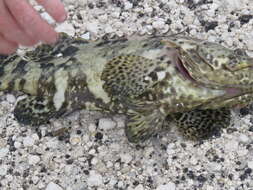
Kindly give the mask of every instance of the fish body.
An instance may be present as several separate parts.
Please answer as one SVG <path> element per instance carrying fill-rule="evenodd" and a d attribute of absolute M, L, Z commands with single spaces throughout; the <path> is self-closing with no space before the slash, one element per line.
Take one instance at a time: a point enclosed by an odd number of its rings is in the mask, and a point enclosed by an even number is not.
<path fill-rule="evenodd" d="M 80 109 L 95 110 L 111 113 L 122 113 L 127 115 L 126 133 L 128 138 L 131 142 L 138 142 L 148 138 L 165 127 L 169 119 L 175 121 L 188 137 L 206 137 L 217 129 L 216 125 L 224 126 L 228 125 L 230 116 L 227 109 L 236 105 L 250 103 L 252 99 L 252 59 L 246 55 L 237 55 L 234 51 L 217 44 L 179 36 L 136 36 L 129 38 L 103 39 L 93 42 L 77 38 L 72 38 L 62 33 L 60 40 L 54 45 L 41 45 L 33 51 L 27 52 L 22 58 L 16 54 L 8 56 L 0 56 L 0 90 L 10 92 L 21 91 L 29 96 L 18 103 L 13 113 L 20 123 L 34 125 L 38 125 L 48 122 L 51 118 L 58 117 L 69 111 Z M 222 118 L 217 122 L 214 116 L 224 116 L 226 122 L 222 122 Z M 205 124 L 198 123 L 200 118 Z"/>

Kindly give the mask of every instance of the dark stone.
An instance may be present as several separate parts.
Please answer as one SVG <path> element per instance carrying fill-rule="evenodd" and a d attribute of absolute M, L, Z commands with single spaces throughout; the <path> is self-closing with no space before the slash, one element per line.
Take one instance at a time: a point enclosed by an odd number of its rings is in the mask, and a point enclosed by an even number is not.
<path fill-rule="evenodd" d="M 140 18 L 144 16 L 144 13 L 140 12 L 138 15 L 138 18 Z"/>
<path fill-rule="evenodd" d="M 76 133 L 77 134 L 79 135 L 83 133 L 82 132 L 81 130 L 77 130 Z"/>
<path fill-rule="evenodd" d="M 249 114 L 250 112 L 250 111 L 248 107 L 243 107 L 245 108 L 241 108 L 240 111 L 240 115 L 243 117 Z"/>
<path fill-rule="evenodd" d="M 213 2 L 213 0 L 201 0 L 197 2 L 199 3 L 194 3 L 194 1 L 192 0 L 187 0 L 186 3 L 187 3 L 187 7 L 192 10 L 202 5 L 207 4 L 212 4 Z"/>
<path fill-rule="evenodd" d="M 25 178 L 29 176 L 29 170 L 27 170 L 29 169 L 25 170 L 23 174 L 23 178 Z"/>
<path fill-rule="evenodd" d="M 134 181 L 133 184 L 135 186 L 139 185 L 139 181 Z"/>
<path fill-rule="evenodd" d="M 253 132 L 253 126 L 250 126 L 250 128 L 248 130 L 251 132 Z"/>
<path fill-rule="evenodd" d="M 208 32 L 209 30 L 213 30 L 217 27 L 215 26 L 218 26 L 218 22 L 217 21 L 213 21 L 211 22 L 206 22 L 204 28 L 205 26 L 205 31 Z"/>
<path fill-rule="evenodd" d="M 245 171 L 245 174 L 251 174 L 252 173 L 252 169 L 251 168 L 247 168 Z"/>
<path fill-rule="evenodd" d="M 131 4 L 132 2 L 133 7 L 135 7 L 142 1 L 140 0 L 128 0 Z"/>
<path fill-rule="evenodd" d="M 95 138 L 98 140 L 102 140 L 103 138 L 103 134 L 101 132 L 97 132 L 95 135 Z"/>
<path fill-rule="evenodd" d="M 228 134 L 231 134 L 237 131 L 237 129 L 235 128 L 228 128 L 227 131 Z"/>
<path fill-rule="evenodd" d="M 244 174 L 240 175 L 241 182 L 242 181 L 244 181 L 247 177 L 247 175 L 245 174 Z"/>
<path fill-rule="evenodd" d="M 44 166 L 43 166 L 40 171 L 42 173 L 46 173 L 47 171 L 46 167 Z"/>
<path fill-rule="evenodd" d="M 172 20 L 168 18 L 165 22 L 165 24 L 166 24 L 170 25 L 172 22 Z"/>
<path fill-rule="evenodd" d="M 198 175 L 196 179 L 201 183 L 203 183 L 207 181 L 206 177 L 202 176 L 204 175 L 199 175 L 199 177 Z"/>
<path fill-rule="evenodd" d="M 72 159 L 67 160 L 66 162 L 68 165 L 73 164 L 74 160 Z"/>
<path fill-rule="evenodd" d="M 13 174 L 13 169 L 11 167 L 9 170 L 8 168 L 8 173 L 11 174 Z"/>
<path fill-rule="evenodd" d="M 104 1 L 100 0 L 96 3 L 96 7 L 99 8 L 101 8 L 105 6 L 106 4 Z"/>
<path fill-rule="evenodd" d="M 248 23 L 253 17 L 253 15 L 242 15 L 238 18 L 239 20 L 241 25 Z"/>
<path fill-rule="evenodd" d="M 65 156 L 66 159 L 69 159 L 70 157 L 69 153 L 68 155 L 67 153 Z"/>
<path fill-rule="evenodd" d="M 195 179 L 196 176 L 194 175 L 193 171 L 189 170 L 191 171 L 188 171 L 187 176 L 191 179 Z"/>
<path fill-rule="evenodd" d="M 117 7 L 124 8 L 124 3 L 120 0 L 111 0 L 111 3 L 117 6 Z"/>
<path fill-rule="evenodd" d="M 184 168 L 183 171 L 185 173 L 189 172 L 188 171 L 188 168 Z"/>
<path fill-rule="evenodd" d="M 94 4 L 93 3 L 89 3 L 88 6 L 91 10 L 92 9 L 94 8 Z"/>
<path fill-rule="evenodd" d="M 230 180 L 233 180 L 234 175 L 233 174 L 229 174 L 228 177 Z"/>

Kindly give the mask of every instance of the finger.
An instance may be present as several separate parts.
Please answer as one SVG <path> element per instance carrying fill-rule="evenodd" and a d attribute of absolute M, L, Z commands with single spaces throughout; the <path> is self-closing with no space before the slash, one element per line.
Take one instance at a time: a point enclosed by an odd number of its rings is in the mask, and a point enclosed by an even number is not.
<path fill-rule="evenodd" d="M 34 39 L 45 42 L 46 43 L 54 43 L 57 41 L 58 35 L 50 25 L 40 17 L 40 16 L 29 3 L 25 0 L 5 0 L 5 3 L 13 16 L 18 24 L 20 25 L 23 30 L 25 30 L 28 35 Z"/>
<path fill-rule="evenodd" d="M 33 45 L 38 42 L 37 41 L 32 39 L 23 31 L 22 30 L 15 21 L 11 14 L 8 11 L 8 10 L 3 1 L 0 1 L 0 31 L 4 36 L 7 40 L 12 41 L 25 46 L 29 46 Z"/>
<path fill-rule="evenodd" d="M 15 43 L 7 40 L 1 35 L 0 36 L 0 54 L 4 54 L 5 55 L 10 54 L 15 52 L 18 47 L 18 44 Z"/>
<path fill-rule="evenodd" d="M 67 15 L 66 11 L 65 11 L 63 3 L 59 0 L 36 0 L 39 4 L 43 6 L 48 13 L 58 22 L 62 22 L 66 19 Z"/>

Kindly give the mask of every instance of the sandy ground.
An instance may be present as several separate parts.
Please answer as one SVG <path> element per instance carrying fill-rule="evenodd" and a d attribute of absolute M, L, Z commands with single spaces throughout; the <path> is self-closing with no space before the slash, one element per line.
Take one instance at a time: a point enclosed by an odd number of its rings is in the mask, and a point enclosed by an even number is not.
<path fill-rule="evenodd" d="M 54 190 L 110 190 L 114 189 L 123 190 L 191 190 L 195 189 L 212 190 L 248 190 L 253 189 L 253 140 L 252 111 L 251 107 L 232 111 L 233 118 L 230 127 L 224 131 L 220 137 L 201 142 L 192 142 L 168 133 L 139 145 L 129 144 L 124 134 L 124 118 L 117 116 L 108 119 L 100 113 L 82 111 L 53 122 L 49 125 L 35 129 L 28 126 L 20 126 L 15 120 L 12 113 L 16 100 L 12 94 L 1 95 L 0 118 L 0 189 L 7 190 L 35 190 L 39 189 Z M 248 53 L 252 55 L 253 45 L 253 14 L 253 0 L 226 0 L 222 1 L 214 0 L 124 0 L 65 0 L 64 2 L 69 13 L 69 18 L 64 24 L 56 24 L 39 6 L 35 6 L 41 13 L 43 18 L 56 25 L 56 29 L 67 33 L 73 36 L 80 36 L 86 39 L 95 39 L 107 34 L 122 36 L 122 35 L 162 33 L 175 34 L 183 31 L 186 35 L 220 43 L 228 47 L 246 49 Z M 68 127 L 69 131 L 64 135 L 56 137 L 51 137 L 50 132 L 63 126 Z"/>

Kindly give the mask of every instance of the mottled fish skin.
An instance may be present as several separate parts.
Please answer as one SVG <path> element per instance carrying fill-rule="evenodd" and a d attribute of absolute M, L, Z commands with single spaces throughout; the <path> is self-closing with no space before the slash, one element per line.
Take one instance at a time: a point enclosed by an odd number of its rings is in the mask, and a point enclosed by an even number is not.
<path fill-rule="evenodd" d="M 17 105 L 14 114 L 21 123 L 35 125 L 46 123 L 50 118 L 57 117 L 70 110 L 83 109 L 115 113 L 123 113 L 128 116 L 126 130 L 129 141 L 138 142 L 148 138 L 157 131 L 162 129 L 168 115 L 180 123 L 182 117 L 196 115 L 194 110 L 212 110 L 227 108 L 240 104 L 246 104 L 252 101 L 252 59 L 245 55 L 236 55 L 234 51 L 217 44 L 179 36 L 134 36 L 130 38 L 101 39 L 95 42 L 90 42 L 79 38 L 73 39 L 62 33 L 60 40 L 53 46 L 43 45 L 21 57 L 15 54 L 8 56 L 0 56 L 0 90 L 9 92 L 20 91 L 31 96 Z M 215 111 L 211 111 L 202 115 L 204 117 L 221 113 Z M 182 123 L 183 129 L 188 124 Z M 177 113 L 187 113 L 182 116 Z"/>

